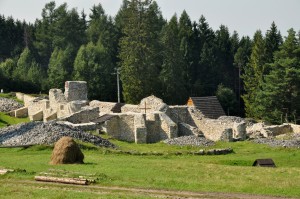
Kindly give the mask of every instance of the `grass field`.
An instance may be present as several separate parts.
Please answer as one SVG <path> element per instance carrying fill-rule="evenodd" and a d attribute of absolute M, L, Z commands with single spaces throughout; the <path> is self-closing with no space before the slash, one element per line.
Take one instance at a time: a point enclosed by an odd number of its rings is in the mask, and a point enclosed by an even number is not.
<path fill-rule="evenodd" d="M 121 147 L 117 150 L 127 151 L 150 152 L 160 152 L 164 155 L 139 155 L 121 154 L 117 151 L 98 148 L 85 147 L 83 151 L 85 155 L 85 164 L 81 165 L 48 165 L 52 151 L 51 147 L 36 146 L 25 149 L 21 148 L 8 149 L 6 148 L 0 148 L 0 156 L 1 158 L 0 167 L 7 168 L 16 169 L 16 172 L 10 173 L 0 177 L 0 194 L 5 194 L 5 198 L 14 198 L 23 193 L 31 195 L 27 198 L 75 198 L 94 198 L 151 198 L 151 196 L 146 196 L 136 193 L 131 194 L 119 192 L 100 193 L 80 191 L 77 195 L 78 190 L 67 189 L 67 191 L 58 188 L 53 192 L 51 187 L 40 189 L 38 185 L 18 182 L 23 180 L 32 182 L 35 175 L 37 175 L 41 172 L 58 171 L 62 171 L 67 172 L 73 175 L 84 175 L 93 176 L 96 180 L 96 186 L 140 188 L 204 192 L 244 193 L 266 195 L 293 197 L 300 197 L 300 149 L 295 149 L 273 148 L 263 145 L 256 144 L 249 142 L 224 143 L 220 142 L 215 146 L 209 148 L 223 148 L 232 147 L 235 153 L 227 155 L 212 156 L 182 155 L 169 155 L 173 152 L 178 151 L 182 152 L 199 150 L 201 148 L 193 147 L 180 147 L 168 146 L 162 143 L 136 145 L 136 144 L 117 141 L 112 141 Z M 272 158 L 275 162 L 278 168 L 273 168 L 251 167 L 252 164 L 256 158 Z M 9 184 L 15 185 L 12 188 Z"/>
<path fill-rule="evenodd" d="M 20 123 L 25 122 L 29 122 L 29 118 L 28 117 L 26 118 L 19 118 L 11 117 L 2 112 L 0 112 L 0 128 L 5 127 L 9 125 L 17 124 Z"/>

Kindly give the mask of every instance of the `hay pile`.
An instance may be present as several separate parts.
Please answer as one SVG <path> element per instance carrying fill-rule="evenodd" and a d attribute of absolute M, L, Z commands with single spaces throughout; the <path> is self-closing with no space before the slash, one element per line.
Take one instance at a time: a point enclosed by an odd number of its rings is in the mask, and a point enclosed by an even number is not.
<path fill-rule="evenodd" d="M 70 137 L 62 137 L 62 138 L 58 140 L 54 147 L 54 149 L 52 153 L 51 160 L 50 164 L 66 164 L 79 163 L 79 164 L 83 163 L 84 156 L 80 149 L 74 140 Z"/>

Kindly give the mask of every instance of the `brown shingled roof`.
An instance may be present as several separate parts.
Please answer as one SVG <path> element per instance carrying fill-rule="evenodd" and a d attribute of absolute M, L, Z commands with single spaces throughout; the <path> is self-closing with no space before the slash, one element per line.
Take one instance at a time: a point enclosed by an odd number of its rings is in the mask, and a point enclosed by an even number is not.
<path fill-rule="evenodd" d="M 206 97 L 190 97 L 188 104 L 190 106 L 194 106 L 199 110 L 201 111 L 203 115 L 207 117 L 212 119 L 216 119 L 222 116 L 226 115 L 218 100 L 216 96 L 208 96 Z"/>

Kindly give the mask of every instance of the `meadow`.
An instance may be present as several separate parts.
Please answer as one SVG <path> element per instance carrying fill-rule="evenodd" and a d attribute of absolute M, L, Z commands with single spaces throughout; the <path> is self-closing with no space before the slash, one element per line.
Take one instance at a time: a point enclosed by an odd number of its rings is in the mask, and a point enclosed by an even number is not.
<path fill-rule="evenodd" d="M 97 180 L 92 186 L 135 188 L 182 191 L 203 192 L 238 193 L 291 197 L 300 197 L 300 149 L 272 148 L 265 145 L 257 144 L 248 141 L 231 143 L 218 142 L 213 148 L 232 148 L 234 153 L 226 155 L 196 155 L 186 154 L 187 152 L 200 150 L 201 147 L 189 147 L 169 146 L 163 143 L 149 144 L 139 144 L 129 143 L 111 140 L 120 147 L 116 150 L 96 147 L 89 144 L 83 144 L 82 149 L 85 156 L 85 164 L 65 165 L 49 165 L 52 147 L 46 146 L 35 146 L 27 148 L 0 148 L 0 167 L 14 169 L 14 172 L 0 176 L 0 194 L 5 198 L 14 198 L 20 195 L 26 198 L 90 198 L 94 197 L 101 198 L 151 198 L 151 196 L 139 195 L 135 192 L 129 193 L 123 193 L 119 191 L 111 192 L 95 191 L 66 189 L 67 185 L 49 185 L 44 187 L 34 183 L 34 176 L 44 172 L 62 172 L 75 177 L 77 175 L 89 176 Z M 259 158 L 273 158 L 277 168 L 252 167 L 252 163 Z M 173 155 L 179 152 L 183 153 L 180 155 Z"/>

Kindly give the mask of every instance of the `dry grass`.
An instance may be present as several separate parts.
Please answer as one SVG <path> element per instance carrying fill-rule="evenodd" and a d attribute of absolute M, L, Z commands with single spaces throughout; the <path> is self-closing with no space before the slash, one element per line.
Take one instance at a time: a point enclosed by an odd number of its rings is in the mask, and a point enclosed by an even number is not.
<path fill-rule="evenodd" d="M 66 164 L 79 163 L 83 163 L 84 156 L 80 149 L 74 140 L 70 137 L 62 137 L 61 139 L 56 142 L 58 143 L 56 143 L 52 153 L 51 160 L 50 164 Z"/>

